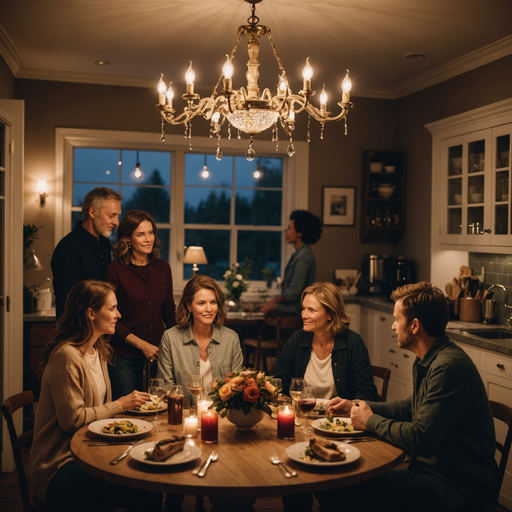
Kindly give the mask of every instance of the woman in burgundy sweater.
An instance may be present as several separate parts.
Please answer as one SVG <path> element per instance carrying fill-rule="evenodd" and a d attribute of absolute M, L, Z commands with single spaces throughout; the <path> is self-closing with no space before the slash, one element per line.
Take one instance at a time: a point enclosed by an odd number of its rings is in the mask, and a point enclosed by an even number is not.
<path fill-rule="evenodd" d="M 158 240 L 156 223 L 150 213 L 133 209 L 124 216 L 117 230 L 117 241 L 114 247 L 114 260 L 107 268 L 105 279 L 114 285 L 122 320 L 117 322 L 115 334 L 112 336 L 111 343 L 116 353 L 114 364 L 109 367 L 113 401 L 136 389 L 142 389 L 142 377 L 145 361 L 149 360 L 155 371 L 159 344 L 165 330 L 175 326 L 175 307 L 171 269 L 168 263 L 159 257 L 159 250 L 163 244 Z"/>

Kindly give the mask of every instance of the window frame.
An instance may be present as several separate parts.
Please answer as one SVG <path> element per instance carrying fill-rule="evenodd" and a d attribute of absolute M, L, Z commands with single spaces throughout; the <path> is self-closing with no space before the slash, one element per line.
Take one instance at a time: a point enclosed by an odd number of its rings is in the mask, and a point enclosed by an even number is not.
<path fill-rule="evenodd" d="M 56 199 L 55 246 L 71 229 L 71 218 L 73 187 L 73 149 L 77 147 L 84 148 L 88 147 L 104 149 L 108 148 L 171 152 L 171 207 L 169 223 L 158 223 L 159 228 L 170 229 L 169 263 L 173 274 L 174 290 L 180 295 L 187 281 L 183 277 L 183 265 L 182 261 L 185 229 L 206 228 L 203 224 L 184 224 L 185 154 L 190 152 L 190 140 L 178 135 L 166 135 L 165 142 L 159 142 L 159 133 L 136 132 L 84 129 L 56 128 Z M 289 213 L 296 209 L 308 209 L 309 152 L 308 142 L 294 142 L 295 154 L 291 159 L 286 153 L 287 141 L 283 139 L 277 151 L 274 142 L 256 139 L 254 146 L 258 157 L 283 157 L 283 178 L 282 225 L 269 227 L 269 231 L 283 230 L 287 226 Z M 248 148 L 249 140 L 227 139 L 221 138 L 221 147 L 225 156 L 244 156 Z M 200 154 L 205 153 L 214 154 L 217 146 L 217 140 L 210 137 L 192 136 L 192 152 Z M 281 264 L 282 274 L 293 249 L 282 238 Z M 267 230 L 265 226 L 231 226 L 228 230 Z M 250 281 L 248 295 L 252 295 L 256 289 L 264 287 L 264 281 Z M 232 263 L 236 261 L 236 244 L 231 244 L 230 259 Z"/>

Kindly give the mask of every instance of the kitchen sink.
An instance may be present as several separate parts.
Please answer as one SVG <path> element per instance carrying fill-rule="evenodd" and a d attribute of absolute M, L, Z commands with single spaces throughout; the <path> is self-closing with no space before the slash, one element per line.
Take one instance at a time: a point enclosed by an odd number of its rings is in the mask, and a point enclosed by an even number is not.
<path fill-rule="evenodd" d="M 512 331 L 507 329 L 502 329 L 498 328 L 496 329 L 482 329 L 468 330 L 464 331 L 465 333 L 482 338 L 489 339 L 512 339 Z"/>

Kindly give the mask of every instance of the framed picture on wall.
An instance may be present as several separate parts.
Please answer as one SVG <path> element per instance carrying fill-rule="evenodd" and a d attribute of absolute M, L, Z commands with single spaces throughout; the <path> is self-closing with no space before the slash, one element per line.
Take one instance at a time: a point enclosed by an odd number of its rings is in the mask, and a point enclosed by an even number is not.
<path fill-rule="evenodd" d="M 355 226 L 355 199 L 356 187 L 323 187 L 323 225 L 328 226 Z"/>

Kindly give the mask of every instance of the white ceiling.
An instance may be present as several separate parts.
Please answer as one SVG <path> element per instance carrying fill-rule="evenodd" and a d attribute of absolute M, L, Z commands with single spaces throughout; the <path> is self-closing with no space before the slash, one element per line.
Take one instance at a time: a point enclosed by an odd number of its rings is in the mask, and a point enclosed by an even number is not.
<path fill-rule="evenodd" d="M 512 53 L 512 0 L 264 0 L 255 6 L 260 23 L 269 27 L 293 90 L 301 89 L 301 71 L 307 56 L 314 69 L 313 88 L 320 93 L 323 83 L 334 98 L 339 93 L 339 85 L 348 67 L 353 83 L 353 95 L 387 98 L 400 97 Z M 189 59 L 193 61 L 197 88 L 214 88 L 226 55 L 233 47 L 238 26 L 245 24 L 251 13 L 249 4 L 241 0 L 0 0 L 0 52 L 16 77 L 131 86 L 155 87 L 162 71 L 166 81 L 173 81 L 176 94 L 184 93 L 184 76 Z M 275 90 L 278 68 L 266 38 L 261 40 L 259 85 Z M 235 70 L 233 87 L 246 86 L 247 38 L 243 37 L 234 60 Z M 427 58 L 414 60 L 403 58 L 409 51 L 425 54 Z M 93 63 L 100 60 L 111 61 L 109 66 L 98 66 Z"/>

